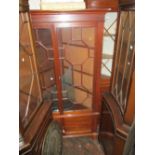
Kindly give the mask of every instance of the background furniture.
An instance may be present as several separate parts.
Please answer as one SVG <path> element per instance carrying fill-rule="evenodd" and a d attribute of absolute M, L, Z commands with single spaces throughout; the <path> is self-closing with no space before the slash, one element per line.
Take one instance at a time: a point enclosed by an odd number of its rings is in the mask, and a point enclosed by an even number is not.
<path fill-rule="evenodd" d="M 38 75 L 38 70 L 36 61 L 35 50 L 33 39 L 33 35 L 31 25 L 29 13 L 28 1 L 20 0 L 19 23 L 19 86 L 19 121 L 20 119 L 19 126 L 20 131 L 19 136 L 19 154 L 24 155 L 47 155 L 48 153 L 46 149 L 47 143 L 50 148 L 50 152 L 55 150 L 56 154 L 61 154 L 61 146 L 62 140 L 60 127 L 56 126 L 56 123 L 54 122 L 51 123 L 52 118 L 51 117 L 51 101 L 44 101 L 42 95 L 40 84 L 40 81 Z M 50 142 L 46 137 L 47 133 L 50 138 Z"/>
<path fill-rule="evenodd" d="M 119 17 L 116 50 L 114 54 L 114 60 L 112 74 L 111 87 L 109 92 L 103 94 L 103 99 L 101 116 L 100 129 L 99 140 L 103 145 L 107 154 L 110 155 L 121 155 L 123 152 L 124 146 L 126 142 L 133 120 L 134 122 L 135 106 L 135 75 L 134 71 L 135 51 L 135 43 L 134 39 L 135 29 L 134 25 L 135 23 L 134 5 L 122 5 Z"/>

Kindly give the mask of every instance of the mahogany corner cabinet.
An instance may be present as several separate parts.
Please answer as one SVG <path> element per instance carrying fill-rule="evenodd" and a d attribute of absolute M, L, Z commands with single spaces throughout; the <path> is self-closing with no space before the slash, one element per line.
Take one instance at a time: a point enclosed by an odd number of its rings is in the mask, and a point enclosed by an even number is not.
<path fill-rule="evenodd" d="M 68 137 L 77 136 L 88 136 L 97 137 L 97 131 L 99 122 L 100 108 L 101 103 L 100 88 L 101 69 L 103 28 L 104 26 L 104 16 L 107 10 L 88 10 L 59 12 L 49 11 L 30 11 L 31 18 L 34 37 L 35 41 L 37 62 L 39 71 L 39 77 L 41 84 L 41 90 L 42 90 L 44 99 L 52 101 L 52 117 L 60 123 L 63 129 L 64 136 Z"/>

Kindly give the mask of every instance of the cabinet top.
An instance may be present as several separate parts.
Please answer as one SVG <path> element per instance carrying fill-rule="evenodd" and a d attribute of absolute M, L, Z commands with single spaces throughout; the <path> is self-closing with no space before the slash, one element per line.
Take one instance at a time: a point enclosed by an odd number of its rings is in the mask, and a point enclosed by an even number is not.
<path fill-rule="evenodd" d="M 88 9 L 80 10 L 66 11 L 59 11 L 45 10 L 31 10 L 30 13 L 36 15 L 34 14 L 38 15 L 36 14 L 41 15 L 48 15 L 48 14 L 52 15 L 50 14 L 54 15 L 69 14 L 102 14 L 108 12 L 114 12 L 118 11 L 118 9 L 106 8 L 102 9 Z"/>
<path fill-rule="evenodd" d="M 104 14 L 108 12 L 116 12 L 117 10 L 103 9 L 84 9 L 86 10 L 70 11 L 51 11 L 39 10 L 35 10 L 30 12 L 32 21 L 32 23 L 43 23 L 60 22 L 70 22 L 89 21 L 93 22 L 103 21 L 104 19 Z"/>

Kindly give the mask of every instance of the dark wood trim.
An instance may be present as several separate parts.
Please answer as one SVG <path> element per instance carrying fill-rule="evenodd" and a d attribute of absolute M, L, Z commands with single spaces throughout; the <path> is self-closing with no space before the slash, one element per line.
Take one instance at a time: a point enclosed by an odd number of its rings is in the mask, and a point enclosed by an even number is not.
<path fill-rule="evenodd" d="M 101 132 L 99 133 L 103 136 L 110 137 L 114 137 L 114 134 L 110 132 Z"/>
<path fill-rule="evenodd" d="M 122 11 L 135 11 L 135 6 L 133 5 L 129 5 L 127 6 L 121 6 L 120 9 Z"/>
<path fill-rule="evenodd" d="M 95 45 L 98 45 L 95 47 L 96 49 L 95 53 L 96 52 L 94 60 L 94 62 L 97 62 L 95 63 L 94 64 L 94 72 L 93 87 L 94 87 L 93 94 L 93 105 L 92 105 L 94 113 L 95 112 L 100 112 L 101 110 L 101 102 L 100 104 L 101 98 L 100 86 L 101 80 L 101 74 L 100 76 L 101 70 L 101 63 L 102 59 L 101 61 L 102 55 L 102 43 L 103 31 L 102 33 L 103 29 L 104 21 L 101 22 L 99 22 L 96 30 L 97 32 L 96 31 L 96 35 L 95 39 L 96 37 Z M 92 125 L 92 132 L 96 132 L 97 127 L 99 123 L 99 117 L 95 116 L 97 117 L 94 117 Z"/>
<path fill-rule="evenodd" d="M 114 143 L 115 135 L 110 132 L 100 132 L 99 135 L 99 141 L 100 143 L 103 147 L 106 155 L 112 155 L 112 154 L 114 147 Z"/>
<path fill-rule="evenodd" d="M 101 79 L 100 90 L 101 88 L 101 93 L 108 92 L 110 91 L 111 79 L 111 77 L 106 77 L 102 76 Z"/>
<path fill-rule="evenodd" d="M 33 151 L 33 150 L 35 146 L 36 148 L 36 143 L 40 143 L 38 144 L 37 145 L 41 145 L 41 139 L 40 139 L 42 135 L 46 132 L 44 132 L 46 129 L 51 119 L 51 102 L 44 102 L 36 114 L 30 125 L 28 127 L 23 136 L 24 141 L 24 145 L 20 148 L 19 152 L 21 153 L 19 154 L 27 154 L 29 152 Z M 39 140 L 40 142 L 37 141 Z"/>
<path fill-rule="evenodd" d="M 119 5 L 121 9 L 121 10 L 125 10 L 124 9 L 129 11 L 130 10 L 135 9 L 135 0 L 119 0 Z"/>
<path fill-rule="evenodd" d="M 32 20 L 30 18 L 30 14 L 28 13 L 29 24 L 28 25 L 29 32 L 30 34 L 29 35 L 31 47 L 33 55 L 34 55 L 33 58 L 34 64 L 33 62 L 35 70 L 38 84 L 39 94 L 41 101 L 42 103 L 43 100 L 41 88 L 41 82 L 39 76 L 39 69 L 37 63 L 36 54 L 36 50 L 34 44 L 35 46 L 34 40 L 34 36 L 32 30 L 32 24 L 30 20 Z"/>
<path fill-rule="evenodd" d="M 76 45 L 75 43 L 71 43 L 63 42 L 64 45 L 71 45 L 72 46 L 85 48 L 85 46 L 83 45 Z M 88 48 L 94 50 L 94 47 L 90 47 Z"/>
<path fill-rule="evenodd" d="M 117 10 L 113 10 L 109 11 L 110 10 L 105 8 L 101 9 L 88 9 L 82 10 L 68 11 L 55 11 L 41 10 L 42 11 L 38 10 L 31 10 L 30 13 L 31 14 L 41 15 L 39 14 L 48 15 L 52 15 L 50 14 L 55 15 L 70 14 L 72 15 L 73 14 L 80 14 L 78 15 L 83 14 L 88 14 L 86 15 L 93 14 L 102 14 L 106 12 L 114 12 Z"/>
<path fill-rule="evenodd" d="M 96 52 L 94 60 L 95 64 L 94 62 L 94 78 L 93 87 L 95 88 L 94 90 L 93 103 L 96 103 L 94 104 L 93 105 L 93 111 L 100 111 L 101 107 L 100 108 L 101 104 L 102 103 L 99 103 L 101 98 L 100 89 L 101 77 L 100 73 L 101 75 L 101 64 L 102 58 L 101 60 L 102 56 L 102 44 L 103 32 L 103 28 L 104 22 L 102 21 L 103 22 L 99 22 L 96 30 L 97 31 L 96 34 L 96 38 L 95 36 L 96 40 L 95 42 L 96 48 L 95 46 L 96 50 L 95 52 Z"/>
<path fill-rule="evenodd" d="M 126 124 L 124 124 L 124 121 L 121 113 L 119 107 L 118 107 L 114 98 L 110 93 L 104 93 L 103 98 L 103 102 L 106 103 L 111 111 L 111 112 L 113 119 L 115 128 L 115 132 L 121 135 L 122 137 L 127 138 L 128 133 L 130 128 L 131 127 Z"/>
<path fill-rule="evenodd" d="M 71 113 L 67 114 L 59 115 L 54 115 L 54 118 L 72 118 L 76 117 L 89 116 L 97 116 L 101 114 L 98 112 L 86 112 L 88 113 L 84 112 L 83 113 L 81 112 L 77 114 L 76 113 L 74 114 L 75 113 L 69 114 Z"/>
<path fill-rule="evenodd" d="M 63 114 L 63 109 L 62 104 L 63 106 L 62 96 L 62 92 L 61 94 L 62 90 L 61 79 L 60 80 L 61 74 L 61 68 L 59 60 L 59 54 L 58 43 L 57 39 L 58 41 L 56 30 L 56 28 L 53 24 L 51 29 L 52 29 L 51 37 L 52 36 L 53 36 L 52 39 L 53 47 L 54 51 L 53 52 L 55 60 L 55 66 L 54 64 L 55 70 L 55 77 L 57 88 L 58 94 L 58 98 L 59 102 L 58 100 L 58 105 L 60 113 L 61 114 Z"/>
<path fill-rule="evenodd" d="M 85 136 L 90 137 L 94 139 L 97 139 L 98 135 L 98 133 L 96 132 L 92 133 L 92 132 L 89 133 L 81 133 L 83 134 L 79 133 L 80 134 L 75 133 L 71 133 L 71 135 L 65 135 L 62 137 L 66 138 L 79 137 L 87 137 Z"/>
<path fill-rule="evenodd" d="M 121 40 L 117 40 L 119 39 L 118 35 L 119 37 L 119 32 L 120 18 L 120 12 L 118 12 L 117 24 L 116 37 L 114 51 L 113 58 L 112 71 L 111 76 L 111 80 L 110 84 L 111 82 L 110 86 L 110 90 L 112 90 L 113 87 L 112 87 L 114 83 L 115 77 L 114 79 L 115 70 L 117 55 L 119 54 L 116 53 L 117 49 L 117 43 Z"/>
<path fill-rule="evenodd" d="M 118 0 L 85 0 L 86 3 L 86 7 L 89 8 L 102 9 L 106 9 L 107 8 L 109 10 L 114 10 L 118 9 Z"/>
<path fill-rule="evenodd" d="M 134 121 L 135 115 L 135 74 L 134 72 L 132 78 L 131 83 L 131 87 L 130 88 L 128 100 L 125 114 L 124 115 L 124 119 L 125 123 L 126 123 L 131 126 L 133 121 Z"/>
<path fill-rule="evenodd" d="M 50 118 L 51 117 L 47 114 L 50 114 L 51 108 L 51 102 L 44 102 L 38 111 L 31 123 L 27 129 L 27 130 L 24 134 L 25 142 L 30 142 L 34 140 L 35 138 L 36 133 L 37 135 L 38 129 L 39 131 L 42 125 L 42 123 L 47 116 Z"/>
<path fill-rule="evenodd" d="M 112 155 L 122 155 L 123 153 L 123 149 L 126 141 L 127 140 L 123 138 L 118 135 L 115 135 L 114 138 L 114 143 Z"/>
<path fill-rule="evenodd" d="M 24 135 L 24 129 L 20 115 L 19 113 L 19 131 L 22 136 Z"/>
<path fill-rule="evenodd" d="M 19 0 L 19 12 L 28 12 L 29 11 L 29 7 L 28 0 Z"/>

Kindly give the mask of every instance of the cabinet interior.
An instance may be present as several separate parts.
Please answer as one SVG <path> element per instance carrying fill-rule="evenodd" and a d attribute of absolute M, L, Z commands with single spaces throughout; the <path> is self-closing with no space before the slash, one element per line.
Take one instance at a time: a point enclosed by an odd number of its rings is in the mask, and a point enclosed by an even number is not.
<path fill-rule="evenodd" d="M 63 107 L 65 109 L 72 108 L 76 104 L 80 105 L 87 108 L 92 109 L 93 88 L 94 72 L 94 60 L 95 44 L 95 40 L 96 28 L 91 26 L 89 27 L 79 27 L 64 27 L 56 28 L 56 32 L 58 51 L 57 56 L 58 54 L 58 65 L 55 60 L 57 58 L 54 53 L 55 53 L 53 46 L 52 39 L 51 30 L 47 29 L 34 29 L 35 36 L 35 40 L 37 52 L 37 57 L 39 68 L 41 74 L 41 78 L 42 88 L 44 91 L 44 97 L 46 98 L 50 97 L 55 105 L 58 101 L 59 102 L 57 86 L 61 84 L 61 91 Z M 60 71 L 59 75 L 56 75 L 55 72 L 58 66 L 60 67 Z M 56 83 L 56 76 L 61 79 L 61 83 Z"/>

